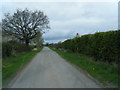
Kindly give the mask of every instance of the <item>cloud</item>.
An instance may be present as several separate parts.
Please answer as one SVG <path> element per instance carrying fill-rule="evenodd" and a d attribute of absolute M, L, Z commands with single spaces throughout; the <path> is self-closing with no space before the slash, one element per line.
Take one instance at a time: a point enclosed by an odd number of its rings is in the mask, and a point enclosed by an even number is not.
<path fill-rule="evenodd" d="M 55 26 L 60 27 L 62 26 L 63 27 L 73 26 L 76 25 L 74 26 L 79 25 L 84 25 L 88 24 L 95 25 L 102 23 L 104 23 L 104 19 L 102 18 L 97 18 L 91 17 L 87 18 L 81 17 L 83 18 L 78 18 L 70 20 L 58 21 L 51 21 L 52 25 L 55 25 L 53 27 Z"/>
<path fill-rule="evenodd" d="M 31 2 L 13 2 L 15 3 L 10 2 L 8 3 L 2 3 L 2 10 L 3 8 L 2 14 L 7 12 L 14 13 L 17 8 L 18 8 L 22 9 L 27 8 L 31 10 L 42 10 L 49 18 L 50 22 L 51 30 L 43 35 L 44 40 L 51 43 L 65 40 L 69 38 L 74 38 L 77 32 L 78 33 L 81 35 L 92 33 L 94 33 L 98 31 L 105 31 L 112 30 L 116 30 L 118 25 L 118 6 L 117 2 L 110 2 L 104 3 L 106 2 L 101 3 L 95 2 L 74 2 Z"/>

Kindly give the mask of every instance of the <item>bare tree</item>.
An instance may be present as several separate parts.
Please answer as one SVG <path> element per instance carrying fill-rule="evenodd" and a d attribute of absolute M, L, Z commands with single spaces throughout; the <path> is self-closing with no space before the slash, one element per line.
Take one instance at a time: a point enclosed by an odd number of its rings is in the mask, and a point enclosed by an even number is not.
<path fill-rule="evenodd" d="M 44 33 L 46 29 L 50 28 L 49 25 L 49 21 L 47 16 L 41 11 L 31 11 L 27 9 L 23 10 L 19 10 L 19 9 L 12 15 L 8 14 L 10 13 L 6 14 L 5 13 L 5 17 L 6 18 L 2 19 L 2 29 L 6 34 L 10 35 L 14 35 L 17 39 L 22 40 L 25 42 L 26 46 L 28 46 L 31 39 L 32 39 L 36 36 L 38 32 L 43 33 Z"/>

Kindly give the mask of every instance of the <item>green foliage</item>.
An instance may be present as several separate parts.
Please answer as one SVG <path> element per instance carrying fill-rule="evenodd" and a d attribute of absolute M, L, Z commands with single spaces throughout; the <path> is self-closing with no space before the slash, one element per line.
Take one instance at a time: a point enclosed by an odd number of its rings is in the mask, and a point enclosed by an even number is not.
<path fill-rule="evenodd" d="M 33 48 L 31 47 L 26 47 L 26 45 L 15 41 L 11 41 L 7 42 L 3 42 L 2 45 L 2 57 L 7 57 L 15 54 L 16 53 L 24 52 L 29 51 Z"/>
<path fill-rule="evenodd" d="M 36 45 L 30 45 L 31 50 L 32 49 L 36 48 Z"/>
<path fill-rule="evenodd" d="M 24 67 L 23 66 L 27 64 L 36 54 L 42 50 L 42 46 L 40 49 L 33 51 L 29 52 L 25 52 L 17 53 L 13 56 L 8 57 L 4 58 L 3 57 L 2 68 L 2 77 L 3 83 L 6 83 L 7 80 L 9 80 L 9 78 L 13 78 L 20 69 Z"/>
<path fill-rule="evenodd" d="M 50 48 L 55 51 L 64 58 L 71 63 L 81 68 L 86 71 L 92 76 L 98 80 L 106 87 L 117 87 L 118 85 L 118 65 L 114 63 L 111 63 L 111 64 L 98 61 L 95 61 L 94 58 L 90 57 L 86 55 L 73 53 L 74 52 L 64 52 L 63 50 L 59 50 L 54 48 Z M 119 83 L 120 85 L 120 82 Z"/>
<path fill-rule="evenodd" d="M 79 53 L 91 56 L 95 58 L 97 60 L 111 62 L 118 62 L 116 61 L 120 60 L 120 30 L 115 30 L 117 31 L 100 32 L 98 32 L 94 34 L 82 35 L 84 36 L 73 38 L 74 39 L 69 39 L 61 43 L 53 45 L 53 47 L 55 47 L 65 49 L 70 51 Z"/>
<path fill-rule="evenodd" d="M 18 41 L 10 41 L 8 42 L 12 44 L 14 48 L 13 48 L 15 53 L 23 52 L 28 51 L 30 51 L 32 48 L 30 46 L 26 46 L 25 44 L 17 42 Z"/>
<path fill-rule="evenodd" d="M 6 57 L 12 55 L 13 48 L 12 44 L 5 42 L 3 42 L 2 45 L 2 57 Z"/>

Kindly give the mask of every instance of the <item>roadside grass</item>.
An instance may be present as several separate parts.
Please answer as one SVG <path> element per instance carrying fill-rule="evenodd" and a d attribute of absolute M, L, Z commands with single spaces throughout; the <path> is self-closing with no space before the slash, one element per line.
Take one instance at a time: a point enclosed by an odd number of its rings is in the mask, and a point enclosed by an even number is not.
<path fill-rule="evenodd" d="M 96 78 L 99 82 L 103 84 L 104 87 L 118 87 L 118 68 L 117 64 L 113 63 L 111 64 L 104 62 L 96 61 L 91 57 L 84 55 L 75 53 L 62 50 L 54 49 L 56 48 L 50 48 L 55 51 L 66 60 L 73 64 L 74 64 L 79 67 L 88 72 L 92 77 Z"/>
<path fill-rule="evenodd" d="M 36 54 L 42 50 L 42 47 L 37 50 L 29 52 L 26 52 L 18 53 L 13 56 L 8 57 L 4 58 L 3 57 L 2 64 L 2 82 L 3 84 L 7 83 L 8 80 L 14 76 L 15 76 L 18 71 L 22 68 L 29 62 L 31 61 L 29 60 L 33 60 L 32 59 Z"/>

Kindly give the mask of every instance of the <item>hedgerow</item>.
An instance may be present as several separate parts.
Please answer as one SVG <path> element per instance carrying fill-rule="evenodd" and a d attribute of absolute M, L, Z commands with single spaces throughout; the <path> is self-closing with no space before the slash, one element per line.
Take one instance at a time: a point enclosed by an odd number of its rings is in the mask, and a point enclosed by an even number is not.
<path fill-rule="evenodd" d="M 26 47 L 26 45 L 22 43 L 15 41 L 9 41 L 7 42 L 2 42 L 2 56 L 3 58 L 6 57 L 13 55 L 17 53 L 23 52 L 30 51 L 33 49 L 33 46 Z"/>
<path fill-rule="evenodd" d="M 67 50 L 74 52 L 75 52 L 87 55 L 94 57 L 97 60 L 111 62 L 118 62 L 116 61 L 120 60 L 120 30 L 116 30 L 116 31 L 99 32 L 97 32 L 94 34 L 89 34 L 78 37 L 71 39 L 69 39 L 63 42 L 58 44 L 52 45 L 53 46 L 57 48 L 59 48 Z"/>
<path fill-rule="evenodd" d="M 2 57 L 7 57 L 12 55 L 12 53 L 13 49 L 12 44 L 5 42 L 3 42 L 2 45 Z"/>

